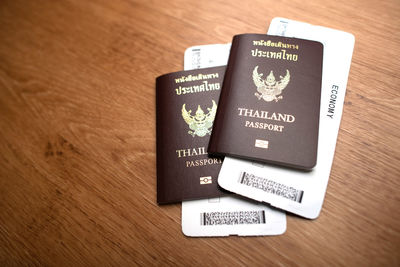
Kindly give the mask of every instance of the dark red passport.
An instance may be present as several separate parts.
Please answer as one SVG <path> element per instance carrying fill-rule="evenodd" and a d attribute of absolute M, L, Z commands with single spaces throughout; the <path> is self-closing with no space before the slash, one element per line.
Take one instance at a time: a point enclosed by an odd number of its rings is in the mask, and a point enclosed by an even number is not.
<path fill-rule="evenodd" d="M 315 41 L 258 34 L 243 34 L 234 36 L 229 59 L 221 92 L 221 96 L 208 151 L 216 155 L 225 155 L 309 170 L 315 167 L 317 152 L 323 53 L 323 45 Z"/>
<path fill-rule="evenodd" d="M 218 197 L 226 193 L 217 185 L 217 178 L 222 162 L 221 158 L 213 158 L 208 156 L 207 149 L 217 108 L 225 70 L 225 66 L 211 68 L 176 72 L 160 76 L 156 80 L 156 125 L 157 175 L 157 203 L 164 204 L 178 202 L 184 200 Z"/>

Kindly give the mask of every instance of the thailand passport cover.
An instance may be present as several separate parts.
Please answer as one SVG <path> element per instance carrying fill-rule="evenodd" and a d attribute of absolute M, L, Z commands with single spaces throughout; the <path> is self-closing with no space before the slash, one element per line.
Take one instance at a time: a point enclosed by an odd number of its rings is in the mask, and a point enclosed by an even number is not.
<path fill-rule="evenodd" d="M 234 36 L 223 84 L 219 105 L 209 146 L 209 152 L 216 155 L 226 155 L 303 169 L 311 169 L 315 166 L 317 153 L 323 53 L 323 46 L 320 42 L 261 34 L 242 34 Z"/>
<path fill-rule="evenodd" d="M 226 66 L 177 72 L 156 77 L 156 130 L 157 170 L 157 203 L 164 204 L 178 202 L 184 200 L 217 197 L 225 194 L 217 183 L 217 178 L 222 162 L 221 158 L 213 158 L 208 156 L 207 149 L 217 108 L 225 70 Z"/>

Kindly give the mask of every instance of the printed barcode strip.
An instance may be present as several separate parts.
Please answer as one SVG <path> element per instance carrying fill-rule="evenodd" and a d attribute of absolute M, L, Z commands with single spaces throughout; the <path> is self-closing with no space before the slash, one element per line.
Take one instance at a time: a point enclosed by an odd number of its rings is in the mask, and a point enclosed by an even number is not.
<path fill-rule="evenodd" d="M 264 224 L 266 223 L 265 212 L 266 211 L 262 211 L 261 214 L 262 219 L 261 217 L 261 223 Z"/>
<path fill-rule="evenodd" d="M 238 182 L 245 185 L 259 189 L 269 193 L 289 199 L 296 202 L 301 203 L 303 197 L 304 191 L 282 184 L 276 182 L 265 178 L 259 177 L 245 172 L 241 172 Z"/>
<path fill-rule="evenodd" d="M 200 68 L 200 58 L 201 50 L 199 49 L 193 49 L 192 52 L 192 67 L 195 68 Z"/>
<path fill-rule="evenodd" d="M 280 21 L 281 25 L 280 23 L 279 31 L 280 31 L 279 35 L 284 36 L 285 36 L 288 24 L 288 22 L 284 21 Z"/>
<path fill-rule="evenodd" d="M 248 224 L 266 224 L 266 218 L 264 209 L 259 211 L 245 211 L 223 212 L 208 212 L 200 213 L 200 223 L 202 226 L 211 225 L 225 225 Z"/>

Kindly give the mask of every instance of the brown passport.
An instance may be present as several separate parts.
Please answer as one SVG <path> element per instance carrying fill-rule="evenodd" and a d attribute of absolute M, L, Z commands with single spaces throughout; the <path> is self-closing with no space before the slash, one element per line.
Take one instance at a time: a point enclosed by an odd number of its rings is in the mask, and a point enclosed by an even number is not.
<path fill-rule="evenodd" d="M 234 36 L 222 89 L 221 96 L 208 151 L 216 155 L 226 155 L 303 169 L 311 169 L 315 166 L 317 153 L 323 53 L 323 46 L 320 42 L 299 39 L 265 35 L 266 34 L 244 34 Z"/>
<path fill-rule="evenodd" d="M 160 76 L 156 80 L 156 125 L 157 175 L 157 203 L 162 204 L 177 202 L 184 200 L 217 197 L 226 194 L 217 184 L 217 178 L 222 162 L 221 158 L 213 158 L 208 156 L 207 149 L 217 108 L 225 70 L 225 66 L 219 67 L 177 72 Z"/>

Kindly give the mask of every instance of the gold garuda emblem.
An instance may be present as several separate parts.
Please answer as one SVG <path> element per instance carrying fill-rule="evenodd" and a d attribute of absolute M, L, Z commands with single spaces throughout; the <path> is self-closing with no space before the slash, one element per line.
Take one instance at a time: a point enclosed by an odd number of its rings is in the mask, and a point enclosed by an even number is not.
<path fill-rule="evenodd" d="M 286 70 L 286 74 L 285 77 L 280 76 L 280 80 L 276 81 L 275 77 L 272 70 L 270 72 L 266 79 L 262 79 L 263 74 L 258 74 L 258 66 L 256 66 L 253 71 L 253 80 L 257 88 L 258 93 L 255 93 L 255 96 L 260 100 L 261 98 L 268 102 L 275 100 L 275 102 L 284 97 L 279 96 L 288 84 L 290 80 L 290 75 L 289 70 Z"/>
<path fill-rule="evenodd" d="M 200 137 L 204 137 L 208 134 L 211 135 L 211 129 L 216 114 L 217 106 L 214 100 L 212 100 L 212 104 L 213 104 L 211 108 L 207 108 L 208 112 L 206 115 L 199 105 L 196 112 L 194 116 L 191 115 L 191 110 L 187 111 L 185 105 L 187 104 L 183 104 L 182 109 L 182 116 L 185 121 L 189 126 L 190 130 L 187 132 L 194 137 L 196 135 Z"/>

